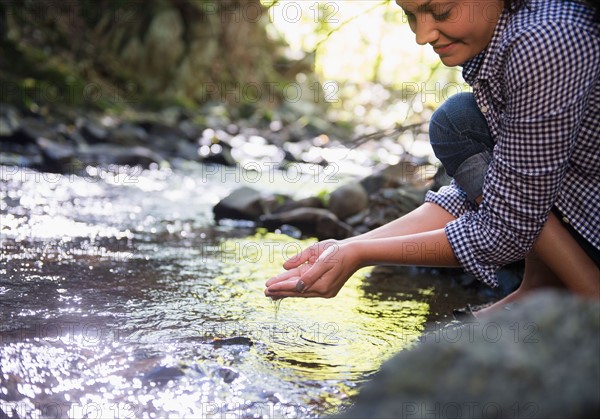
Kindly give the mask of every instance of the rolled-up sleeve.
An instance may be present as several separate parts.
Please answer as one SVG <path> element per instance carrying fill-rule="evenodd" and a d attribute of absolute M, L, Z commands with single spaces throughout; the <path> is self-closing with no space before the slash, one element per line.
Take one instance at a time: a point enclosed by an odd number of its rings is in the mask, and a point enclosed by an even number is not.
<path fill-rule="evenodd" d="M 432 191 L 428 191 L 425 197 L 425 202 L 433 203 L 443 208 L 455 217 L 457 218 L 464 214 L 468 211 L 474 209 L 474 205 L 467 198 L 467 194 L 458 186 L 453 179 L 450 184 L 450 185 L 441 187 L 437 192 Z"/>
<path fill-rule="evenodd" d="M 498 122 L 498 133 L 492 160 L 483 186 L 483 199 L 477 211 L 468 211 L 446 226 L 446 234 L 456 256 L 466 270 L 490 286 L 497 286 L 496 272 L 500 267 L 523 258 L 528 254 L 546 221 L 551 208 L 556 202 L 580 128 L 583 115 L 591 93 L 598 81 L 600 64 L 600 43 L 598 38 L 569 23 L 546 22 L 527 29 L 513 41 L 503 66 L 497 76 L 502 78 L 505 100 Z"/>

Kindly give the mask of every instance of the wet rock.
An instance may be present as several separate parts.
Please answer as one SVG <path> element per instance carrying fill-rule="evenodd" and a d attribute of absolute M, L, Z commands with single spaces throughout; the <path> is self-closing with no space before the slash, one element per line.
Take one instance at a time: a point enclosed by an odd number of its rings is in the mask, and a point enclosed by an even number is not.
<path fill-rule="evenodd" d="M 168 157 L 178 156 L 177 155 L 179 149 L 178 145 L 182 141 L 170 139 L 166 137 L 158 137 L 154 135 L 149 135 L 147 141 L 148 147 L 158 152 L 162 155 Z"/>
<path fill-rule="evenodd" d="M 197 145 L 183 141 L 177 142 L 176 155 L 180 158 L 191 161 L 199 161 L 200 157 L 198 152 L 199 150 Z"/>
<path fill-rule="evenodd" d="M 278 229 L 280 233 L 296 239 L 301 239 L 302 237 L 302 231 L 298 228 L 287 224 L 283 224 Z"/>
<path fill-rule="evenodd" d="M 420 165 L 411 161 L 402 161 L 400 163 L 382 168 L 378 170 L 374 173 L 362 179 L 360 182 L 369 195 L 377 192 L 382 189 L 395 188 L 412 185 L 423 185 L 429 181 L 428 176 L 432 176 L 436 172 L 427 169 L 426 165 Z"/>
<path fill-rule="evenodd" d="M 364 188 L 359 182 L 351 182 L 333 191 L 330 195 L 328 209 L 340 219 L 345 219 L 367 208 L 369 201 L 366 190 Z"/>
<path fill-rule="evenodd" d="M 407 178 L 410 178 L 415 169 L 415 165 L 409 162 L 401 162 L 396 165 L 386 166 L 377 170 L 372 174 L 364 178 L 360 181 L 362 185 L 370 195 L 371 194 L 385 188 L 394 188 L 407 183 Z"/>
<path fill-rule="evenodd" d="M 157 366 L 143 375 L 143 381 L 151 382 L 160 385 L 166 384 L 170 381 L 175 381 L 183 376 L 184 372 L 181 368 L 172 366 L 169 367 L 165 366 Z"/>
<path fill-rule="evenodd" d="M 277 213 L 285 212 L 293 210 L 300 208 L 324 208 L 322 200 L 316 197 L 309 197 L 303 199 L 297 200 L 293 200 L 289 199 L 277 206 L 272 212 Z"/>
<path fill-rule="evenodd" d="M 263 214 L 269 214 L 277 212 L 282 205 L 286 205 L 286 203 L 293 201 L 289 196 L 281 194 L 263 194 L 261 203 L 263 210 Z"/>
<path fill-rule="evenodd" d="M 225 383 L 230 383 L 234 381 L 235 379 L 239 377 L 239 373 L 238 372 L 228 368 L 223 367 L 216 370 L 216 374 L 222 378 Z"/>
<path fill-rule="evenodd" d="M 232 153 L 232 146 L 228 143 L 214 136 L 211 137 L 205 136 L 199 140 L 199 154 L 203 162 L 208 163 L 213 163 L 231 167 L 236 166 L 237 163 Z"/>
<path fill-rule="evenodd" d="M 59 135 L 54 127 L 42 119 L 41 118 L 28 117 L 21 119 L 20 127 L 13 135 L 12 140 L 21 143 L 35 143 L 38 138 L 45 138 L 53 140 L 57 139 Z"/>
<path fill-rule="evenodd" d="M 178 128 L 180 132 L 184 134 L 187 139 L 191 140 L 195 140 L 201 136 L 201 130 L 199 126 L 188 120 L 183 120 L 178 124 Z"/>
<path fill-rule="evenodd" d="M 370 196 L 370 202 L 368 212 L 364 219 L 363 223 L 370 229 L 376 228 L 396 219 L 415 209 L 423 203 L 427 189 L 423 189 L 407 187 L 392 189 L 390 188 L 384 189 Z"/>
<path fill-rule="evenodd" d="M 237 336 L 229 338 L 215 338 L 211 343 L 214 347 L 218 348 L 224 346 L 240 345 L 247 346 L 253 346 L 253 341 L 249 338 L 242 336 Z"/>
<path fill-rule="evenodd" d="M 19 387 L 21 387 L 23 379 L 14 374 L 9 373 L 7 374 L 3 374 L 2 387 L 3 393 L 2 400 L 5 402 L 10 402 L 23 400 L 25 396 L 19 391 Z M 2 410 L 0 410 L 0 418 L 2 419 L 6 418 L 9 419 L 20 418 L 13 409 L 14 414 L 10 416 L 1 416 Z M 4 408 L 3 403 L 0 403 L 0 407 Z"/>
<path fill-rule="evenodd" d="M 3 150 L 0 153 L 0 165 L 10 166 L 25 167 L 38 168 L 43 166 L 43 160 L 40 153 L 27 153 L 27 155 L 23 155 L 26 153 L 19 152 L 18 154 L 12 153 L 8 153 Z M 4 144 L 2 144 L 2 148 L 4 148 Z"/>
<path fill-rule="evenodd" d="M 423 417 L 428 415 L 438 417 L 519 417 L 542 418 L 558 417 L 583 418 L 595 417 L 600 409 L 600 302 L 582 299 L 573 295 L 554 291 L 541 291 L 515 306 L 509 311 L 501 311 L 481 320 L 452 329 L 446 328 L 428 336 L 413 350 L 400 353 L 383 365 L 381 369 L 360 393 L 354 406 L 339 416 L 344 418 L 387 417 Z"/>
<path fill-rule="evenodd" d="M 421 179 L 421 175 L 420 166 L 411 161 L 402 161 L 397 164 L 388 166 L 381 171 L 380 174 L 391 181 L 393 186 L 397 186 L 415 183 L 420 183 Z"/>
<path fill-rule="evenodd" d="M 346 223 L 352 226 L 358 226 L 363 223 L 365 222 L 365 220 L 369 213 L 369 209 L 368 208 L 352 216 L 345 219 Z"/>
<path fill-rule="evenodd" d="M 380 173 L 375 173 L 362 179 L 360 183 L 368 195 L 373 194 L 384 188 L 388 188 L 393 186 L 391 179 L 385 176 Z"/>
<path fill-rule="evenodd" d="M 188 139 L 185 133 L 177 127 L 172 125 L 166 124 L 162 122 L 158 121 L 145 121 L 140 123 L 140 127 L 144 129 L 148 134 L 154 136 L 164 138 L 170 141 L 176 141 L 182 139 Z"/>
<path fill-rule="evenodd" d="M 63 144 L 44 138 L 37 138 L 36 143 L 40 150 L 43 160 L 43 171 L 58 173 L 72 173 L 79 167 L 74 159 L 75 155 L 73 147 L 67 144 Z"/>
<path fill-rule="evenodd" d="M 320 240 L 329 238 L 342 239 L 349 237 L 353 234 L 352 228 L 348 225 L 341 221 L 329 210 L 317 208 L 300 208 L 290 211 L 262 216 L 260 220 L 265 227 L 271 230 L 277 229 L 286 224 L 299 228 L 305 235 L 314 235 Z"/>
<path fill-rule="evenodd" d="M 109 133 L 108 130 L 101 125 L 91 121 L 87 120 L 79 121 L 78 120 L 78 124 L 80 132 L 83 137 L 87 142 L 92 144 L 105 142 L 108 138 Z"/>
<path fill-rule="evenodd" d="M 161 163 L 164 159 L 161 155 L 145 147 L 125 147 L 109 144 L 98 144 L 87 147 L 84 151 L 79 153 L 78 158 L 82 161 L 84 165 L 98 165 L 102 166 L 114 164 L 115 165 L 141 166 L 147 168 L 153 163 Z"/>
<path fill-rule="evenodd" d="M 80 132 L 78 131 L 80 130 L 75 130 L 72 132 L 70 132 L 66 134 L 66 139 L 77 149 L 84 149 L 88 146 L 87 142 Z"/>
<path fill-rule="evenodd" d="M 249 187 L 244 186 L 233 191 L 226 197 L 216 204 L 213 210 L 214 216 L 216 221 L 227 218 L 231 219 L 258 220 L 260 216 L 264 213 L 261 194 L 260 192 Z"/>
<path fill-rule="evenodd" d="M 283 169 L 291 163 L 300 163 L 303 161 L 302 160 L 287 150 L 283 150 L 283 158 L 280 166 Z"/>
<path fill-rule="evenodd" d="M 147 141 L 148 135 L 146 131 L 142 128 L 138 126 L 130 124 L 123 124 L 123 125 L 111 131 L 108 137 L 108 141 L 124 146 L 137 146 L 141 145 Z"/>
<path fill-rule="evenodd" d="M 270 402 L 274 404 L 281 403 L 280 399 L 277 397 L 277 393 L 263 389 L 258 396 L 262 399 Z"/>
<path fill-rule="evenodd" d="M 13 136 L 17 131 L 20 125 L 19 114 L 16 108 L 6 104 L 0 102 L 0 138 L 9 138 Z"/>

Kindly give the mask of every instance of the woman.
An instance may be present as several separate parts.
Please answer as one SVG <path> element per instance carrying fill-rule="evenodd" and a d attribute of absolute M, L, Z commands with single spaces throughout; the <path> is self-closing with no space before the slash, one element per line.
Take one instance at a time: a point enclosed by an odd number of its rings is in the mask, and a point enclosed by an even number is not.
<path fill-rule="evenodd" d="M 490 311 L 519 298 L 532 289 L 553 285 L 563 286 L 580 295 L 600 299 L 600 66 L 600 28 L 592 7 L 581 1 L 541 0 L 519 1 L 481 0 L 477 2 L 441 0 L 398 0 L 420 45 L 430 44 L 446 66 L 463 65 L 463 76 L 474 90 L 451 98 L 436 111 L 430 124 L 430 138 L 435 153 L 453 179 L 452 184 L 436 193 L 428 193 L 425 204 L 409 214 L 373 231 L 342 241 L 327 241 L 315 244 L 284 264 L 287 271 L 269 280 L 264 294 L 273 298 L 292 297 L 333 297 L 357 268 L 375 264 L 398 264 L 428 266 L 461 266 L 490 286 L 497 286 L 496 271 L 506 264 L 525 258 L 525 270 L 521 288 L 486 310 Z"/>

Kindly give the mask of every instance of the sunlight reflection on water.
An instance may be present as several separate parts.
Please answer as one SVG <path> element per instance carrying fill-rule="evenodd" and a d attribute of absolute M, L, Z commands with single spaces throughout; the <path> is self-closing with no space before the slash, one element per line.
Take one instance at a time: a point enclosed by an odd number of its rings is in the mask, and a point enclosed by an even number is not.
<path fill-rule="evenodd" d="M 264 281 L 280 271 L 285 258 L 314 241 L 300 241 L 278 234 L 212 226 L 211 208 L 215 200 L 226 195 L 233 185 L 197 181 L 199 168 L 182 174 L 165 169 L 136 173 L 138 182 L 120 183 L 107 174 L 90 179 L 75 176 L 43 175 L 23 169 L 2 168 L 0 179 L 1 214 L 0 345 L 0 409 L 6 412 L 14 408 L 20 416 L 125 417 L 203 416 L 226 413 L 268 417 L 316 417 L 347 402 L 362 381 L 394 353 L 409 346 L 421 335 L 429 310 L 426 287 L 416 292 L 375 292 L 363 286 L 369 270 L 360 270 L 334 300 L 283 300 L 276 320 L 274 305 L 263 294 Z"/>

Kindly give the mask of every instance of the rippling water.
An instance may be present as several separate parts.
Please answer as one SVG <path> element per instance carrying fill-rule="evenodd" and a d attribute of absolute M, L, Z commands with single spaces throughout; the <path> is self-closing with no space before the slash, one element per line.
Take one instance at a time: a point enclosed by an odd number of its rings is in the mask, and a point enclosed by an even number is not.
<path fill-rule="evenodd" d="M 200 164 L 173 171 L 169 169 L 141 170 L 124 168 L 108 171 L 89 168 L 87 176 L 56 175 L 0 165 L 0 302 L 0 409 L 10 416 L 87 417 L 212 417 L 317 417 L 345 406 L 357 391 L 358 386 L 392 354 L 413 344 L 429 324 L 444 315 L 444 280 L 411 270 L 359 271 L 335 299 L 284 300 L 278 310 L 263 294 L 264 281 L 279 271 L 284 260 L 311 242 L 249 228 L 213 226 L 211 207 L 238 184 L 202 179 Z"/>

